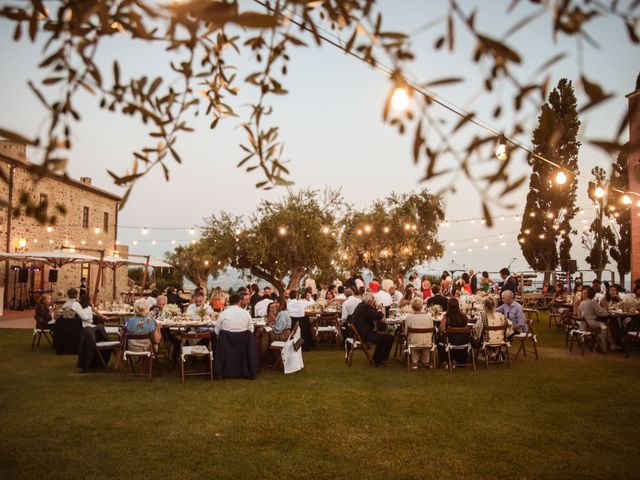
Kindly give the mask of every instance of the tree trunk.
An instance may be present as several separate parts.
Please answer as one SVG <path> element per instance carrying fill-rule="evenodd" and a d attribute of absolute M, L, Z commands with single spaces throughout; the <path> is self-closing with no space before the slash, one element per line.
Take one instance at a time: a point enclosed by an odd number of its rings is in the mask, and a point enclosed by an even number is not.
<path fill-rule="evenodd" d="M 622 268 L 618 270 L 619 276 L 619 285 L 623 288 L 624 288 L 624 284 L 625 278 L 626 273 L 623 268 Z"/>
<path fill-rule="evenodd" d="M 292 270 L 287 288 L 291 289 L 295 289 L 297 290 L 299 288 L 300 280 L 303 274 L 304 274 L 304 270 L 300 269 L 301 268 L 294 267 Z"/>
<path fill-rule="evenodd" d="M 267 281 L 278 291 L 280 295 L 283 295 L 285 288 L 281 280 L 276 277 L 270 273 L 258 267 L 253 266 L 249 269 L 252 275 Z"/>

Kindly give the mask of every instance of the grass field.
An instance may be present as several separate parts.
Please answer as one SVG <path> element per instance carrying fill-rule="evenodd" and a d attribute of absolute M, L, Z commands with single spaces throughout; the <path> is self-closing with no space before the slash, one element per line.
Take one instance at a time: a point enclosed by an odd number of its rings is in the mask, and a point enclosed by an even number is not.
<path fill-rule="evenodd" d="M 122 383 L 116 373 L 77 373 L 74 356 L 56 356 L 48 345 L 30 352 L 30 331 L 0 330 L 0 479 L 80 479 L 127 478 L 148 479 L 329 478 L 421 479 L 429 478 L 638 478 L 640 370 L 640 356 L 567 353 L 561 332 L 540 329 L 541 359 L 519 358 L 510 369 L 499 365 L 474 372 L 459 368 L 454 372 L 421 370 L 408 372 L 399 363 L 384 369 L 371 368 L 359 354 L 350 370 L 344 363 L 342 354 L 331 349 L 305 353 L 305 370 L 292 376 L 264 370 L 255 381 L 233 380 L 210 382 L 204 377 L 188 378 L 183 387 L 176 372 L 165 371 L 150 384 L 136 377 Z"/>

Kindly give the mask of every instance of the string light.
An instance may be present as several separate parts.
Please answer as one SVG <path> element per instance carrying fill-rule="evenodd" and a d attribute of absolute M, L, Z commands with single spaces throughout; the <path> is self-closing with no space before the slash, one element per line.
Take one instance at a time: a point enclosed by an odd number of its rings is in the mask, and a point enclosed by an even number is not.
<path fill-rule="evenodd" d="M 236 228 L 235 233 L 236 235 L 240 235 L 242 232 L 243 231 L 239 228 Z"/>
<path fill-rule="evenodd" d="M 101 233 L 100 232 L 100 228 L 99 227 L 95 227 L 94 229 L 94 233 L 97 234 Z"/>
<path fill-rule="evenodd" d="M 48 226 L 47 225 L 46 230 L 49 233 L 53 232 L 54 229 L 52 228 L 54 227 Z"/>
<path fill-rule="evenodd" d="M 498 160 L 503 161 L 507 160 L 508 156 L 507 149 L 507 145 L 506 138 L 502 134 L 498 139 L 498 140 L 495 151 L 495 155 Z"/>
<path fill-rule="evenodd" d="M 384 234 L 385 233 L 389 233 L 390 230 L 389 227 L 385 226 L 383 229 Z"/>
<path fill-rule="evenodd" d="M 152 241 L 152 245 L 156 245 L 157 242 L 154 240 Z"/>
<path fill-rule="evenodd" d="M 394 90 L 391 100 L 391 105 L 394 110 L 398 112 L 402 112 L 402 111 L 406 110 L 409 105 L 409 96 L 406 89 L 402 87 L 399 87 Z"/>
<path fill-rule="evenodd" d="M 632 201 L 628 194 L 627 196 L 626 193 L 622 198 L 622 203 L 626 205 L 630 205 L 632 202 Z"/>
<path fill-rule="evenodd" d="M 54 242 L 51 238 L 49 241 L 49 244 L 53 244 Z"/>
<path fill-rule="evenodd" d="M 190 227 L 189 232 L 189 234 L 193 236 L 194 234 L 195 236 L 195 229 L 192 225 L 192 227 Z"/>
<path fill-rule="evenodd" d="M 598 185 L 595 190 L 595 197 L 599 199 L 604 197 L 605 193 L 605 190 L 601 187 L 603 186 Z"/>
<path fill-rule="evenodd" d="M 325 234 L 328 234 L 330 230 L 329 227 L 326 226 L 322 228 L 322 232 Z"/>
<path fill-rule="evenodd" d="M 567 175 L 562 171 L 558 171 L 555 177 L 555 182 L 559 185 L 564 185 L 567 181 Z"/>
<path fill-rule="evenodd" d="M 138 243 L 137 239 L 136 241 L 135 239 L 133 242 L 133 245 L 137 245 Z"/>
<path fill-rule="evenodd" d="M 366 233 L 370 233 L 372 229 L 371 230 L 371 226 L 367 225 L 365 225 L 364 230 Z"/>
<path fill-rule="evenodd" d="M 285 227 L 280 227 L 279 230 L 279 234 L 282 236 L 286 235 L 287 232 Z"/>
<path fill-rule="evenodd" d="M 142 234 L 145 235 L 149 234 L 148 233 L 148 228 L 145 226 L 142 230 Z"/>

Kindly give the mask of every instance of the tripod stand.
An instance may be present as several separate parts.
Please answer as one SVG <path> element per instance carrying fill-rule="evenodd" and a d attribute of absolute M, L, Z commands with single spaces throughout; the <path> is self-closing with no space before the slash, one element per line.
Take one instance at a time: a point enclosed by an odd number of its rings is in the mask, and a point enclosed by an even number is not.
<path fill-rule="evenodd" d="M 20 287 L 19 296 L 16 296 L 17 292 L 18 277 L 18 273 L 21 267 L 13 267 L 14 273 L 13 292 L 13 296 L 8 306 L 10 310 L 24 310 L 24 304 L 22 300 L 23 292 L 23 283 L 20 283 Z"/>

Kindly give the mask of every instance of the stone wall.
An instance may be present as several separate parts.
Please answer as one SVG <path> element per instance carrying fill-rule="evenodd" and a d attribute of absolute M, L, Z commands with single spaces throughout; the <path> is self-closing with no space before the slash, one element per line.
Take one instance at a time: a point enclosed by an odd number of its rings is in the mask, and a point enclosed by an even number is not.
<path fill-rule="evenodd" d="M 640 193 L 640 88 L 628 95 L 629 105 L 629 125 L 630 133 L 629 137 L 632 147 L 628 157 L 629 167 L 629 191 Z M 633 202 L 631 206 L 631 282 L 640 279 L 640 208 L 638 205 L 639 196 L 632 196 Z"/>
<path fill-rule="evenodd" d="M 42 194 L 47 196 L 49 213 L 53 213 L 56 205 L 63 205 L 66 209 L 66 215 L 57 214 L 58 219 L 55 225 L 41 225 L 34 219 L 23 215 L 18 217 L 12 216 L 10 235 L 8 231 L 8 208 L 0 208 L 0 250 L 32 252 L 58 249 L 63 246 L 101 250 L 105 249 L 105 255 L 113 255 L 116 246 L 118 197 L 91 186 L 88 178 L 82 182 L 54 175 L 48 175 L 35 182 L 33 177 L 26 169 L 26 157 L 20 158 L 20 149 L 0 141 L 0 154 L 22 162 L 12 162 L 0 156 L 0 167 L 8 177 L 13 164 L 13 201 L 15 205 L 22 192 L 26 192 L 35 203 L 39 202 Z M 28 283 L 22 287 L 26 299 L 26 290 L 52 289 L 65 291 L 71 287 L 78 287 L 83 273 L 83 265 L 66 265 L 58 270 L 58 281 L 54 284 L 49 284 L 49 266 L 43 264 L 41 271 L 31 271 Z M 5 286 L 5 310 L 13 296 L 15 272 L 10 268 L 19 262 L 2 262 L 0 266 L 0 286 Z M 105 268 L 99 299 L 104 301 L 114 299 L 114 271 Z M 116 270 L 115 292 L 116 297 L 127 289 L 127 275 L 125 266 Z M 85 265 L 84 269 L 92 295 L 98 272 L 98 265 Z M 0 182 L 0 198 L 8 202 L 9 186 L 4 182 Z M 85 207 L 89 208 L 88 225 L 83 227 L 83 215 Z M 99 256 L 98 252 L 87 251 L 82 253 Z M 26 240 L 26 247 L 20 247 L 20 239 Z M 7 263 L 9 268 L 7 277 Z"/>

